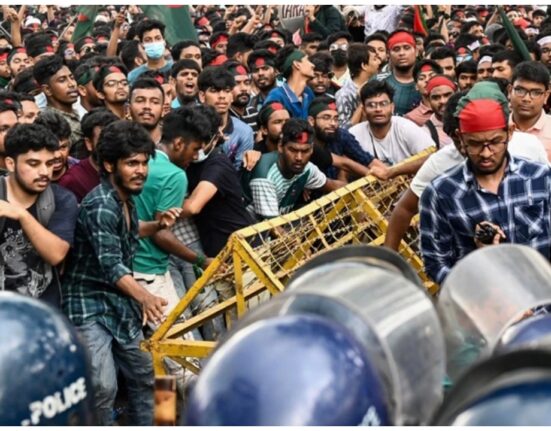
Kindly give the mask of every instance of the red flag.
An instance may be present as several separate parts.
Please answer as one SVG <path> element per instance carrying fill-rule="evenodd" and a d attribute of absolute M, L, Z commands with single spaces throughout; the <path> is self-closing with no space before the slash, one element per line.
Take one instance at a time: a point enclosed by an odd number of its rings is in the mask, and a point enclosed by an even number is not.
<path fill-rule="evenodd" d="M 429 35 L 428 34 L 428 30 L 423 14 L 419 5 L 414 6 L 413 30 L 413 31 L 422 34 L 425 36 Z"/>

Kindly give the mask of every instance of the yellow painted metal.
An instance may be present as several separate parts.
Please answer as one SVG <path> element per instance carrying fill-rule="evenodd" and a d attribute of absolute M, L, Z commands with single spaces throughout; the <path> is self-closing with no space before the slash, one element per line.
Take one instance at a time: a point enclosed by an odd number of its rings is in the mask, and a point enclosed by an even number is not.
<path fill-rule="evenodd" d="M 191 288 L 152 337 L 142 343 L 142 349 L 152 352 L 155 374 L 164 374 L 163 357 L 170 357 L 194 373 L 199 373 L 199 368 L 189 359 L 206 357 L 215 345 L 215 341 L 193 341 L 181 339 L 183 335 L 221 315 L 229 319 L 242 316 L 252 304 L 282 292 L 287 281 L 297 268 L 313 257 L 328 250 L 348 244 L 368 243 L 374 245 L 382 245 L 388 225 L 388 220 L 394 204 L 409 185 L 408 179 L 403 177 L 383 182 L 369 176 L 360 179 L 316 200 L 294 212 L 255 224 L 234 233 L 223 250 Z M 200 311 L 187 321 L 177 321 L 204 288 L 217 288 L 229 285 L 234 295 L 222 299 L 215 305 Z M 400 253 L 417 271 L 430 293 L 437 293 L 437 286 L 423 273 L 423 264 L 417 252 L 417 222 L 413 221 L 408 238 L 401 243 Z M 425 151 L 409 160 L 426 156 L 431 151 Z M 276 231 L 285 234 L 272 235 Z"/>

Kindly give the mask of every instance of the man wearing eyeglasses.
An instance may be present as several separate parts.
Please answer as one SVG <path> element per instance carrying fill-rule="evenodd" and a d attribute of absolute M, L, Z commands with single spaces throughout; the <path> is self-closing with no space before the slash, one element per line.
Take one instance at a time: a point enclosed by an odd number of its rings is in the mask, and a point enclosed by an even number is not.
<path fill-rule="evenodd" d="M 98 99 L 104 103 L 105 107 L 120 119 L 124 119 L 126 112 L 126 104 L 128 100 L 129 92 L 129 84 L 125 68 L 121 65 L 103 66 L 94 76 L 93 81 L 94 88 L 97 90 Z"/>
<path fill-rule="evenodd" d="M 513 128 L 508 126 L 509 109 L 507 100 L 496 85 L 490 82 L 480 82 L 475 85 L 468 94 L 460 99 L 456 112 L 459 122 L 457 134 L 466 155 L 465 161 L 433 180 L 423 193 L 420 200 L 420 226 L 421 250 L 427 274 L 438 283 L 442 283 L 453 266 L 463 257 L 477 248 L 506 242 L 527 245 L 537 250 L 549 259 L 551 248 L 550 192 L 551 188 L 551 171 L 548 165 L 529 161 L 509 154 L 508 145 Z M 486 233 L 483 238 L 481 231 Z"/>
<path fill-rule="evenodd" d="M 551 162 L 551 116 L 546 114 L 544 110 L 544 105 L 549 96 L 549 87 L 550 75 L 548 70 L 542 63 L 530 61 L 528 62 L 523 62 L 516 66 L 513 72 L 513 76 L 512 85 L 509 92 L 509 97 L 512 110 L 510 120 L 516 129 L 536 136 L 543 144 L 547 153 L 548 158 Z"/>

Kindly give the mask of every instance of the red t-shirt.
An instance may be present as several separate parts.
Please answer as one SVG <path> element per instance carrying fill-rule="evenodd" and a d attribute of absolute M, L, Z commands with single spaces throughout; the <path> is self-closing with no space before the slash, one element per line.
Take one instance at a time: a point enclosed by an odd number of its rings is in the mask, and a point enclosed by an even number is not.
<path fill-rule="evenodd" d="M 62 176 L 58 182 L 58 184 L 71 191 L 76 197 L 79 204 L 85 196 L 100 183 L 100 173 L 91 165 L 89 158 L 86 158 L 79 163 L 73 166 Z"/>

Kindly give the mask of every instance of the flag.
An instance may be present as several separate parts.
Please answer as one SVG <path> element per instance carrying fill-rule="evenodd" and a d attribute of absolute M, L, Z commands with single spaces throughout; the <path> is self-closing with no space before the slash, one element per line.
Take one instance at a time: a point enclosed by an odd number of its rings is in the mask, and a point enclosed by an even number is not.
<path fill-rule="evenodd" d="M 190 16 L 189 7 L 184 5 L 140 5 L 140 7 L 146 16 L 150 19 L 155 19 L 164 23 L 166 27 L 165 30 L 165 39 L 170 45 L 174 45 L 177 42 L 186 39 L 197 41 L 198 40 L 196 31 Z"/>
<path fill-rule="evenodd" d="M 77 22 L 72 38 L 72 41 L 75 42 L 79 39 L 87 35 L 91 35 L 95 18 L 100 7 L 99 5 L 92 5 L 88 6 L 78 6 L 77 11 L 78 15 Z"/>
<path fill-rule="evenodd" d="M 413 31 L 424 35 L 425 36 L 427 36 L 429 32 L 424 17 L 423 13 L 420 6 L 416 5 L 414 7 L 413 30 Z"/>
<path fill-rule="evenodd" d="M 516 29 L 509 19 L 506 15 L 502 7 L 498 5 L 498 11 L 503 25 L 512 43 L 514 50 L 522 57 L 524 61 L 531 61 L 532 59 L 528 50 L 524 42 L 518 33 Z"/>

